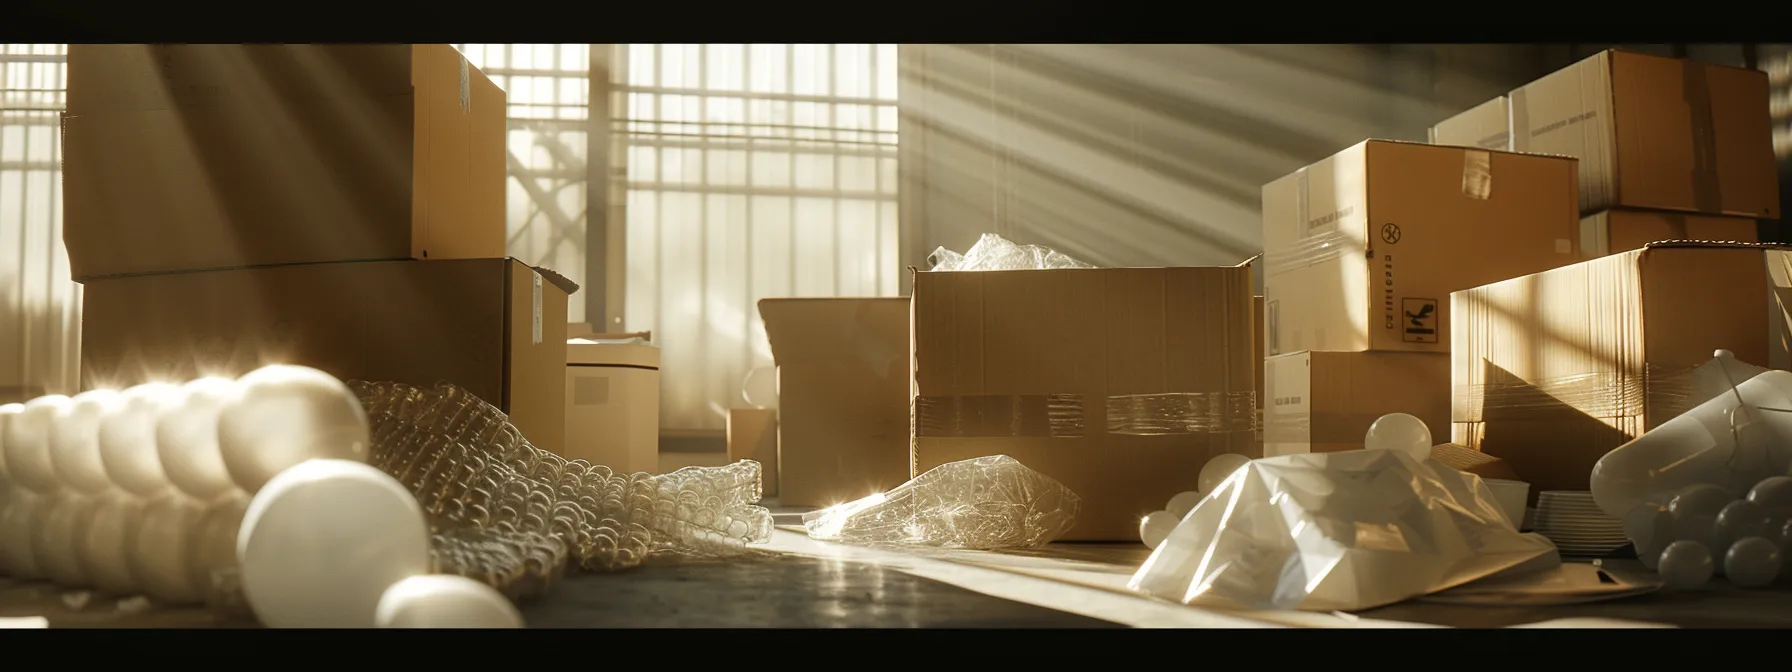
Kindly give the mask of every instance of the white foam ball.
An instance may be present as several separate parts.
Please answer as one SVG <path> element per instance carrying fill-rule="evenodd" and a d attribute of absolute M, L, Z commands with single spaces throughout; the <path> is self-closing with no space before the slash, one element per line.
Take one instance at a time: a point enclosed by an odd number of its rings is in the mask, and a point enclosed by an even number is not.
<path fill-rule="evenodd" d="M 1157 511 L 1142 517 L 1140 525 L 1140 534 L 1141 540 L 1147 548 L 1155 549 L 1166 539 L 1179 523 L 1179 519 L 1166 511 Z"/>
<path fill-rule="evenodd" d="M 1765 586 L 1773 582 L 1779 575 L 1783 562 L 1781 552 L 1777 544 L 1764 538 L 1751 536 L 1739 539 L 1726 551 L 1724 562 L 1725 576 L 1737 587 L 1752 588 Z"/>
<path fill-rule="evenodd" d="M 1428 459 L 1433 447 L 1431 431 L 1423 421 L 1415 416 L 1403 413 L 1395 413 L 1382 416 L 1373 423 L 1366 433 L 1364 442 L 1365 450 L 1396 450 L 1405 452 L 1416 460 L 1422 461 Z"/>
<path fill-rule="evenodd" d="M 1190 491 L 1177 494 L 1170 499 L 1165 510 L 1179 520 L 1184 517 L 1191 511 L 1205 498 L 1201 492 Z"/>
<path fill-rule="evenodd" d="M 201 585 L 194 580 L 191 564 L 195 536 L 204 510 L 198 502 L 180 493 L 170 492 L 150 502 L 143 510 L 140 529 L 128 554 L 128 561 L 143 593 L 158 602 L 170 605 L 196 604 L 202 600 Z"/>
<path fill-rule="evenodd" d="M 40 494 L 50 494 L 61 488 L 61 481 L 57 474 L 51 454 L 51 430 L 53 418 L 61 408 L 72 402 L 69 397 L 58 395 L 49 395 L 31 400 L 4 426 L 5 436 L 4 447 L 8 473 L 17 484 Z"/>
<path fill-rule="evenodd" d="M 118 393 L 110 390 L 92 390 L 75 396 L 54 415 L 51 424 L 51 456 L 53 465 L 60 482 L 65 486 L 90 495 L 104 494 L 114 487 L 102 460 L 99 442 L 99 430 L 102 416 L 110 412 L 110 407 L 118 401 Z"/>
<path fill-rule="evenodd" d="M 1214 456 L 1205 464 L 1199 474 L 1198 481 L 1199 492 L 1211 495 L 1230 476 L 1250 463 L 1250 459 L 1241 455 L 1226 453 Z"/>
<path fill-rule="evenodd" d="M 422 509 L 400 483 L 371 466 L 354 461 L 319 459 L 306 461 L 273 477 L 251 500 L 237 547 L 245 596 L 257 616 L 269 627 L 373 627 L 376 609 L 386 588 L 403 579 L 429 570 L 429 536 Z"/>
<path fill-rule="evenodd" d="M 132 546 L 137 538 L 143 515 L 143 506 L 135 497 L 111 496 L 95 501 L 91 520 L 81 537 L 77 541 L 77 556 L 93 587 L 101 591 L 117 596 L 136 595 L 140 587 L 128 560 Z"/>
<path fill-rule="evenodd" d="M 1767 511 L 1771 516 L 1784 519 L 1792 516 L 1792 476 L 1773 476 L 1759 482 L 1747 493 L 1747 499 Z"/>
<path fill-rule="evenodd" d="M 8 504 L 0 514 L 0 571 L 11 577 L 22 579 L 38 579 L 44 576 L 36 557 L 35 543 L 45 510 L 51 501 L 46 498 L 29 491 L 14 492 Z"/>
<path fill-rule="evenodd" d="M 355 395 L 342 382 L 324 372 L 305 367 L 278 365 L 261 368 L 239 379 L 240 393 L 220 412 L 219 441 L 225 465 L 236 485 L 253 494 L 284 470 L 311 459 L 335 459 L 365 461 L 370 440 L 366 417 Z"/>
<path fill-rule="evenodd" d="M 237 544 L 242 524 L 250 500 L 246 494 L 236 491 L 207 506 L 202 512 L 197 524 L 192 529 L 187 558 L 187 572 L 192 583 L 208 601 L 214 597 L 221 597 L 214 588 L 218 573 L 236 569 L 238 564 L 237 555 Z"/>
<path fill-rule="evenodd" d="M 1696 541 L 1680 540 L 1669 545 L 1663 552 L 1658 561 L 1657 570 L 1667 588 L 1675 590 L 1691 590 L 1705 585 L 1711 578 L 1715 571 L 1714 559 L 1709 549 L 1703 544 Z"/>
<path fill-rule="evenodd" d="M 236 381 L 222 378 L 202 378 L 183 385 L 178 402 L 160 409 L 155 444 L 164 472 L 173 486 L 199 501 L 212 501 L 237 488 L 224 463 L 218 437 L 219 415 L 239 391 Z"/>
<path fill-rule="evenodd" d="M 521 614 L 509 600 L 488 585 L 464 577 L 451 575 L 425 575 L 410 577 L 397 582 L 384 591 L 378 603 L 375 619 L 376 626 L 383 628 L 471 628 L 478 629 L 521 628 L 524 624 Z"/>
<path fill-rule="evenodd" d="M 178 402 L 182 388 L 173 385 L 154 383 L 134 387 L 125 391 L 102 419 L 99 429 L 100 459 L 110 480 L 121 489 L 139 497 L 152 498 L 169 490 L 171 486 L 156 447 L 157 424 L 163 408 Z"/>
<path fill-rule="evenodd" d="M 54 583 L 65 588 L 84 588 L 89 586 L 89 578 L 78 557 L 77 542 L 85 533 L 93 517 L 93 500 L 77 493 L 66 491 L 55 496 L 38 527 L 34 545 L 37 561 L 44 576 Z"/>

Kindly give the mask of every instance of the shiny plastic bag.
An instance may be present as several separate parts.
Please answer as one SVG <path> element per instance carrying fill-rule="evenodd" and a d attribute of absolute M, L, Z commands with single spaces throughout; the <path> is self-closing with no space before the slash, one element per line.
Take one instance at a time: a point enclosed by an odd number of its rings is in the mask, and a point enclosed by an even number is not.
<path fill-rule="evenodd" d="M 1520 534 L 1482 479 L 1396 450 L 1291 455 L 1256 460 L 1236 472 L 1197 505 L 1139 569 L 1128 584 L 1132 589 L 1188 604 L 1228 608 L 1354 611 L 1393 603 L 1450 588 L 1513 569 L 1542 569 L 1560 565 L 1553 545 L 1541 536 Z"/>

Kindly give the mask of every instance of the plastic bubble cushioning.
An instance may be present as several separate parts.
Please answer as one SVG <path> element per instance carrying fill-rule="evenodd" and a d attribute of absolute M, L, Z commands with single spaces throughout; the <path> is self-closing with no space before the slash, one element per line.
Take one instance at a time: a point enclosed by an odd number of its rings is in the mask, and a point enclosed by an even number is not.
<path fill-rule="evenodd" d="M 1132 589 L 1187 604 L 1227 608 L 1338 611 L 1367 609 L 1429 594 L 1514 569 L 1543 569 L 1560 563 L 1553 544 L 1539 536 L 1519 533 L 1505 517 L 1491 490 L 1480 478 L 1398 450 L 1366 450 L 1331 453 L 1290 455 L 1254 460 L 1199 503 L 1155 550 L 1128 583 Z"/>
<path fill-rule="evenodd" d="M 1072 529 L 1080 507 L 1080 498 L 1061 484 L 1003 454 L 943 464 L 887 492 L 805 514 L 802 522 L 813 539 L 865 545 L 907 545 L 980 550 L 1041 547 Z"/>
<path fill-rule="evenodd" d="M 769 541 L 773 525 L 769 511 L 756 505 L 761 496 L 759 464 L 750 460 L 715 468 L 688 468 L 662 475 L 617 473 L 604 466 L 563 458 L 531 445 L 502 412 L 460 388 L 444 384 L 428 389 L 393 383 L 352 382 L 371 424 L 370 464 L 393 476 L 417 497 L 432 526 L 433 562 L 437 571 L 478 579 L 515 593 L 538 592 L 568 563 L 588 571 L 619 570 L 639 565 L 651 553 L 663 552 L 710 557 L 746 554 L 749 544 Z"/>

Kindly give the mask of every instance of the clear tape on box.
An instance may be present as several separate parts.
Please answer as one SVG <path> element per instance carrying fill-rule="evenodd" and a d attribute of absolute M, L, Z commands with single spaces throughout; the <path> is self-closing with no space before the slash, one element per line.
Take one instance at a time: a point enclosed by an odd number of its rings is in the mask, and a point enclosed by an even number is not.
<path fill-rule="evenodd" d="M 1479 477 L 1415 458 L 1397 449 L 1280 456 L 1256 460 L 1234 473 L 1189 512 L 1130 580 L 1129 587 L 1159 597 L 1189 604 L 1225 608 L 1354 611 L 1398 602 L 1508 572 L 1546 568 L 1560 563 L 1553 544 L 1543 537 L 1519 533 L 1488 486 Z"/>
<path fill-rule="evenodd" d="M 986 233 L 963 255 L 941 246 L 929 257 L 930 271 L 972 271 L 1027 270 L 1077 268 L 1094 268 L 1094 266 L 1046 247 L 1035 245 L 1018 245 L 994 233 Z"/>

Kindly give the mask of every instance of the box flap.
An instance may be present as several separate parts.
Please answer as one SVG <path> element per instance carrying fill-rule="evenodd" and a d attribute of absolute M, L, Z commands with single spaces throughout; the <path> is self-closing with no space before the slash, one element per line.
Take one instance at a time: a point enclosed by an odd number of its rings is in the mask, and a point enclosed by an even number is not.
<path fill-rule="evenodd" d="M 760 300 L 758 304 L 776 365 L 785 366 L 856 359 L 866 362 L 881 376 L 896 365 L 904 368 L 909 346 L 906 340 L 893 340 L 897 336 L 907 336 L 907 328 L 894 328 L 895 320 L 906 322 L 908 298 L 768 298 Z"/>
<path fill-rule="evenodd" d="M 579 291 L 580 285 L 565 276 L 543 266 L 529 266 L 539 274 L 548 282 L 559 288 L 570 296 Z"/>
<path fill-rule="evenodd" d="M 1674 248 L 1735 248 L 1781 250 L 1792 250 L 1792 245 L 1768 242 L 1721 241 L 1706 240 L 1671 240 L 1651 242 L 1645 245 L 1645 250 L 1651 249 Z"/>

